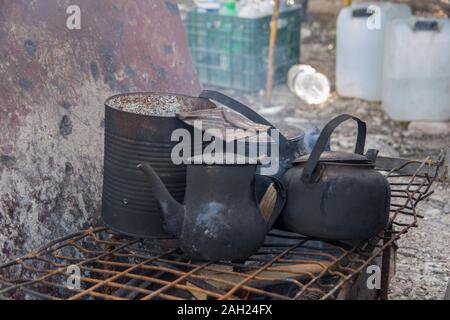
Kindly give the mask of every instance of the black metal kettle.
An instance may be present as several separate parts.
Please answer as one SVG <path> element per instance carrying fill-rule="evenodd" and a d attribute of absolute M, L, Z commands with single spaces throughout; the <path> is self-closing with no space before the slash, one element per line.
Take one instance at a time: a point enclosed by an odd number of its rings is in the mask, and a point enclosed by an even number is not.
<path fill-rule="evenodd" d="M 339 240 L 361 240 L 370 238 L 380 232 L 387 224 L 389 216 L 390 198 L 390 188 L 387 180 L 382 174 L 375 170 L 375 163 L 378 151 L 372 149 L 364 156 L 364 152 L 366 133 L 366 124 L 358 118 L 345 114 L 335 118 L 325 126 L 310 156 L 302 157 L 294 162 L 294 167 L 288 170 L 283 180 L 288 192 L 288 198 L 285 208 L 278 221 L 276 227 L 287 230 L 322 239 Z M 323 152 L 334 130 L 343 122 L 350 119 L 356 120 L 358 127 L 358 132 L 355 153 L 331 152 Z"/>
<path fill-rule="evenodd" d="M 244 259 L 256 252 L 262 244 L 266 235 L 283 209 L 286 198 L 284 187 L 278 179 L 271 177 L 277 192 L 277 198 L 273 212 L 266 220 L 256 200 L 255 181 L 259 176 L 255 174 L 257 164 L 208 164 L 193 160 L 191 164 L 187 164 L 187 184 L 184 205 L 177 202 L 169 193 L 158 175 L 148 163 L 143 163 L 138 166 L 146 175 L 149 180 L 155 197 L 164 216 L 164 225 L 167 231 L 178 239 L 180 247 L 186 254 L 195 259 L 216 261 L 225 260 Z"/>

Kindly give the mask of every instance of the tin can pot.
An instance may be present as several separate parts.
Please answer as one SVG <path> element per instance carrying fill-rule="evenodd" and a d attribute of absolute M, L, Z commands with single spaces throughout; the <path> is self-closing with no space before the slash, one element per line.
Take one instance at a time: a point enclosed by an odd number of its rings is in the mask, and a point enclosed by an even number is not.
<path fill-rule="evenodd" d="M 193 140 L 194 134 L 194 129 L 175 117 L 177 112 L 210 108 L 215 108 L 215 104 L 206 99 L 178 95 L 151 93 L 129 93 L 110 97 L 105 103 L 105 137 L 103 199 L 102 218 L 107 226 L 123 234 L 137 237 L 152 238 L 163 238 L 170 237 L 163 228 L 163 216 L 153 195 L 152 187 L 136 166 L 143 161 L 149 162 L 161 178 L 171 195 L 178 201 L 182 201 L 185 193 L 186 179 L 186 164 L 174 164 L 171 155 L 172 149 L 178 142 L 171 139 L 173 132 L 178 129 L 188 130 Z M 194 141 L 191 146 L 194 150 Z"/>

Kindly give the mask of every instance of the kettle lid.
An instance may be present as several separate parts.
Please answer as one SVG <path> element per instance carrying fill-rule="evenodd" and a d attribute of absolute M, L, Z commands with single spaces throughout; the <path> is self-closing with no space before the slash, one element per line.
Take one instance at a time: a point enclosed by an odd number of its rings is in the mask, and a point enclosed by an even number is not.
<path fill-rule="evenodd" d="M 330 151 L 324 151 L 321 155 L 318 162 L 338 163 L 353 164 L 373 164 L 373 161 L 371 159 L 364 155 L 353 153 L 344 152 Z M 293 163 L 304 163 L 308 161 L 310 155 L 306 155 L 296 159 Z"/>

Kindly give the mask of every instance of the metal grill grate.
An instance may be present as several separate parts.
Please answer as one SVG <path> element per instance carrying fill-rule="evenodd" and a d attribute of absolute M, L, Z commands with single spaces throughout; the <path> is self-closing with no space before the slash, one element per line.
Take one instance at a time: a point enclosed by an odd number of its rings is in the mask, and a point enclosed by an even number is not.
<path fill-rule="evenodd" d="M 378 170 L 386 174 L 391 185 L 392 191 L 391 220 L 388 227 L 381 235 L 364 243 L 329 243 L 275 230 L 271 232 L 257 254 L 244 261 L 220 262 L 205 262 L 191 261 L 178 249 L 174 240 L 146 240 L 126 238 L 105 228 L 88 229 L 52 242 L 40 249 L 12 262 L 0 266 L 0 299 L 112 299 L 116 300 L 131 299 L 163 299 L 170 300 L 193 299 L 336 299 L 378 257 L 382 256 L 383 284 L 380 294 L 381 299 L 386 297 L 389 279 L 388 274 L 392 246 L 396 240 L 418 223 L 417 205 L 431 194 L 430 188 L 442 169 L 444 158 L 440 157 L 437 161 L 399 161 L 395 170 L 386 169 L 380 163 Z M 68 289 L 69 267 L 81 270 L 80 285 L 79 289 Z"/>

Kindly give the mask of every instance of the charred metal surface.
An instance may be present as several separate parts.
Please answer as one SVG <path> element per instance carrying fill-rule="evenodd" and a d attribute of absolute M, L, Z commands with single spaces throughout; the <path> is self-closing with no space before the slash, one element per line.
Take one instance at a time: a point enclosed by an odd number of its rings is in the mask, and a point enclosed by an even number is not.
<path fill-rule="evenodd" d="M 255 185 L 259 183 L 255 177 L 257 164 L 242 157 L 242 161 L 238 161 L 239 165 L 208 165 L 194 158 L 193 164 L 187 164 L 186 187 L 186 193 L 184 197 L 184 205 L 172 197 L 160 177 L 148 162 L 138 165 L 146 175 L 153 190 L 153 194 L 160 206 L 168 232 L 179 239 L 180 247 L 186 255 L 194 259 L 209 260 L 233 260 L 244 259 L 257 252 L 263 243 L 265 236 L 271 229 L 275 220 L 281 212 L 284 206 L 286 198 L 286 193 L 281 183 L 276 181 L 276 208 L 269 214 L 273 215 L 266 221 L 255 196 Z M 227 159 L 225 154 L 219 155 L 215 155 Z"/>
<path fill-rule="evenodd" d="M 0 261 L 17 256 L 55 236 L 84 227 L 89 223 L 95 222 L 100 208 L 102 172 L 104 100 L 113 94 L 128 90 L 170 92 L 197 95 L 200 89 L 193 68 L 184 30 L 175 1 L 121 0 L 50 0 L 42 1 L 9 0 L 0 2 L 0 148 Z M 78 5 L 81 10 L 81 29 L 70 30 L 65 26 L 69 16 L 66 12 L 68 5 Z"/>

